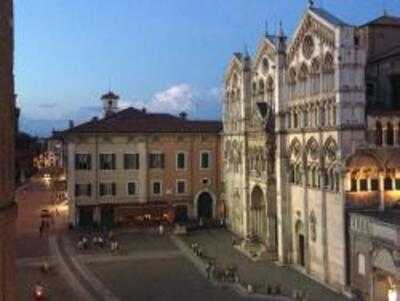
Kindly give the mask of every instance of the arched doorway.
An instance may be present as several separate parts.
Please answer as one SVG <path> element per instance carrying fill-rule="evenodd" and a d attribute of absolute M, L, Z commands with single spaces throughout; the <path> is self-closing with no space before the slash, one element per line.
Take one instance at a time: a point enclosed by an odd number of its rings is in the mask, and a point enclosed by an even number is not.
<path fill-rule="evenodd" d="M 295 227 L 296 233 L 296 239 L 297 249 L 296 247 L 297 255 L 297 264 L 303 267 L 305 267 L 306 255 L 305 247 L 306 248 L 305 244 L 304 227 L 302 221 L 298 220 Z"/>
<path fill-rule="evenodd" d="M 266 219 L 266 209 L 264 197 L 264 193 L 259 186 L 255 186 L 251 194 L 250 215 L 250 233 L 257 236 L 261 241 L 266 241 L 267 237 L 266 232 L 267 234 Z"/>
<path fill-rule="evenodd" d="M 213 200 L 211 195 L 207 192 L 202 192 L 199 196 L 197 202 L 197 216 L 198 218 L 207 219 L 212 219 L 213 217 Z"/>

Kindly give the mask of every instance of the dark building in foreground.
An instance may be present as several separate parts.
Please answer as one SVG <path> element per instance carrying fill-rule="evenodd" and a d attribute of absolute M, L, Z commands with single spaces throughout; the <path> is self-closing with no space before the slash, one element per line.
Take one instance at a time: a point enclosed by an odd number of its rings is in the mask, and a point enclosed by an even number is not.
<path fill-rule="evenodd" d="M 15 221 L 17 213 L 16 204 L 14 198 L 14 161 L 15 101 L 14 88 L 13 65 L 13 4 L 11 0 L 2 0 L 0 3 L 0 126 L 0 230 L 0 300 L 16 300 L 16 280 L 15 257 Z"/>

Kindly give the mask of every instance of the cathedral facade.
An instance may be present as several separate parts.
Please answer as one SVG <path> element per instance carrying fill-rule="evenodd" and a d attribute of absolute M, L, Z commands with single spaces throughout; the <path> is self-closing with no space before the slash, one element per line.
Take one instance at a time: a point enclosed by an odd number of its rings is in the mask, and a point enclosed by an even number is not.
<path fill-rule="evenodd" d="M 356 150 L 365 146 L 367 131 L 365 74 L 368 54 L 358 38 L 358 28 L 347 24 L 325 10 L 311 6 L 306 11 L 290 40 L 286 37 L 281 27 L 276 35 L 265 34 L 260 41 L 256 53 L 252 57 L 246 53 L 234 53 L 225 74 L 225 91 L 223 121 L 224 129 L 223 138 L 224 165 L 223 169 L 224 195 L 227 204 L 228 222 L 230 229 L 241 236 L 257 236 L 265 245 L 267 250 L 282 264 L 289 264 L 310 276 L 343 292 L 348 284 L 346 224 L 347 205 L 346 199 L 349 183 L 346 163 Z"/>

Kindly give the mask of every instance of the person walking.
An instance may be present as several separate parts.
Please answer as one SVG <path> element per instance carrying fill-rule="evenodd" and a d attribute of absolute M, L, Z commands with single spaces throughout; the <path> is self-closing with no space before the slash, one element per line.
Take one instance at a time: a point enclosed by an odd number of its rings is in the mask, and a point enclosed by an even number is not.
<path fill-rule="evenodd" d="M 40 237 L 42 237 L 43 233 L 43 225 L 41 224 L 40 223 L 39 230 Z"/>

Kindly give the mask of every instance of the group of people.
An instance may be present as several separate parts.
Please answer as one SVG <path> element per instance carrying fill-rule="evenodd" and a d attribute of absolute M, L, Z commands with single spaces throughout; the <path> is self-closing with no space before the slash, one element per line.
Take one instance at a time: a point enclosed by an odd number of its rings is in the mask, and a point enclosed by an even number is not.
<path fill-rule="evenodd" d="M 104 248 L 106 247 L 106 239 L 100 234 L 94 234 L 91 240 L 92 244 L 92 245 L 97 247 Z M 108 234 L 108 238 L 110 249 L 110 251 L 114 252 L 120 248 L 119 242 L 116 240 L 112 231 L 111 230 Z M 90 241 L 88 237 L 84 235 L 82 235 L 79 240 L 78 243 L 78 248 L 81 249 L 86 250 L 90 248 Z"/>

